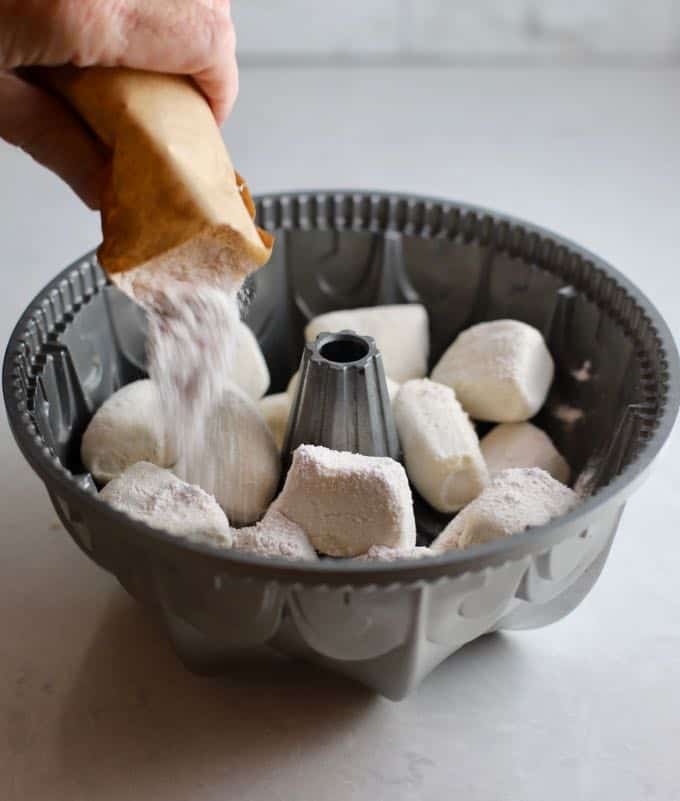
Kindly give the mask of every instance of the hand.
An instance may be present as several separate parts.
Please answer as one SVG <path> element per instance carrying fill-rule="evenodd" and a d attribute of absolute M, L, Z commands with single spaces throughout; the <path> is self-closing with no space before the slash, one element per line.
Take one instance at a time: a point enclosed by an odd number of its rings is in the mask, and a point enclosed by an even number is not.
<path fill-rule="evenodd" d="M 106 162 L 106 155 L 102 146 L 73 112 L 57 98 L 13 73 L 16 68 L 36 65 L 49 66 L 71 63 L 77 66 L 122 66 L 191 76 L 205 95 L 219 124 L 230 114 L 238 92 L 238 75 L 235 53 L 235 34 L 231 18 L 229 0 L 0 0 L 0 136 L 23 149 L 63 178 L 91 208 L 98 208 L 99 188 Z"/>

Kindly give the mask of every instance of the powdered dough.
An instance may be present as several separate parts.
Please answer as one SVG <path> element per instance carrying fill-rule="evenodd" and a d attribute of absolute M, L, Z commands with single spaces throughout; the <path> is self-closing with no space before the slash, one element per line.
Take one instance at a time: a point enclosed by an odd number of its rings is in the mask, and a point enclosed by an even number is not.
<path fill-rule="evenodd" d="M 369 549 L 367 553 L 355 558 L 359 561 L 365 561 L 374 560 L 386 562 L 391 562 L 406 559 L 418 559 L 436 555 L 427 547 L 418 546 L 406 549 L 392 548 L 380 545 L 374 545 Z"/>
<path fill-rule="evenodd" d="M 279 450 L 281 450 L 286 433 L 291 404 L 288 394 L 285 392 L 267 396 L 261 399 L 259 403 L 259 409 L 273 436 Z"/>
<path fill-rule="evenodd" d="M 410 379 L 426 376 L 429 351 L 429 331 L 427 313 L 421 304 L 402 304 L 333 311 L 314 318 L 305 328 L 305 335 L 308 342 L 314 341 L 318 334 L 324 332 L 334 333 L 345 329 L 349 329 L 361 335 L 373 337 L 377 347 L 381 352 L 386 374 L 395 381 L 400 383 Z"/>
<path fill-rule="evenodd" d="M 298 390 L 300 379 L 300 370 L 298 369 L 291 377 L 286 388 L 286 394 L 288 395 L 291 402 L 294 400 Z"/>
<path fill-rule="evenodd" d="M 562 455 L 558 452 L 549 436 L 542 430 L 527 421 L 520 423 L 503 423 L 493 428 L 482 440 L 480 444 L 482 454 L 486 462 L 489 472 L 493 475 L 505 469 L 539 467 L 552 475 L 557 480 L 568 485 L 570 474 L 570 468 Z"/>
<path fill-rule="evenodd" d="M 289 397 L 290 402 L 294 401 L 298 388 L 300 377 L 299 369 L 292 376 L 287 386 L 286 392 Z M 401 385 L 386 375 L 385 378 L 387 391 L 391 402 L 393 403 L 399 391 Z"/>
<path fill-rule="evenodd" d="M 479 496 L 455 517 L 431 545 L 433 551 L 440 552 L 455 548 L 462 549 L 518 533 L 531 526 L 541 525 L 571 510 L 579 501 L 579 497 L 570 489 L 539 468 L 511 469 L 499 473 Z"/>
<path fill-rule="evenodd" d="M 227 517 L 214 498 L 199 487 L 188 484 L 181 480 L 170 471 L 146 462 L 139 462 L 129 468 L 120 476 L 109 482 L 99 496 L 116 508 L 145 523 L 173 535 L 199 542 L 205 542 L 228 548 L 232 543 L 232 536 Z"/>
<path fill-rule="evenodd" d="M 269 371 L 265 360 L 256 338 L 252 331 L 246 324 L 241 322 L 236 329 L 233 345 L 233 367 L 232 380 L 244 390 L 248 396 L 254 400 L 260 400 L 269 387 L 270 379 Z"/>
<path fill-rule="evenodd" d="M 394 404 L 394 415 L 408 476 L 425 500 L 440 512 L 454 512 L 476 497 L 487 483 L 488 476 L 475 430 L 451 388 L 426 379 L 408 381 L 402 386 Z"/>
<path fill-rule="evenodd" d="M 553 379 L 554 363 L 541 334 L 537 329 L 517 320 L 498 320 L 491 322 L 478 324 L 462 332 L 443 355 L 431 374 L 433 380 L 452 387 L 463 406 L 472 418 L 497 422 L 521 422 L 533 416 L 543 405 Z"/>
<path fill-rule="evenodd" d="M 383 457 L 374 457 L 335 451 L 320 446 L 302 445 L 295 450 L 292 463 L 282 492 L 273 507 L 303 528 L 317 551 L 330 556 L 355 556 L 365 553 L 374 544 L 403 548 L 414 548 L 416 534 L 411 494 L 405 471 L 397 461 Z"/>
<path fill-rule="evenodd" d="M 197 484 L 213 494 L 233 523 L 243 525 L 254 522 L 263 516 L 276 491 L 280 475 L 279 455 L 274 439 L 254 402 L 237 386 L 229 385 L 224 392 L 221 402 L 205 422 L 204 444 L 197 453 L 183 453 L 175 471 L 185 480 Z"/>
<path fill-rule="evenodd" d="M 233 529 L 233 540 L 234 548 L 251 552 L 261 556 L 269 556 L 310 561 L 318 560 L 318 556 L 302 528 L 277 511 L 270 509 L 262 520 L 254 526 L 238 529 Z"/>
<path fill-rule="evenodd" d="M 83 436 L 81 444 L 81 458 L 84 465 L 99 483 L 105 483 L 116 477 L 136 462 L 147 461 L 162 467 L 170 467 L 176 460 L 176 455 L 164 442 L 164 429 L 158 391 L 149 379 L 133 382 L 123 387 L 106 400 L 94 415 Z"/>

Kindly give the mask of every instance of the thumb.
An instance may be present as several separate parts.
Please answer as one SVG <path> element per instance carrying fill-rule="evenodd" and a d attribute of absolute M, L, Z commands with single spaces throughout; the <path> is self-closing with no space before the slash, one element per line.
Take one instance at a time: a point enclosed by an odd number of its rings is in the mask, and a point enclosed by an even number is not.
<path fill-rule="evenodd" d="M 99 208 L 101 187 L 107 160 L 105 148 L 70 109 L 56 97 L 8 72 L 0 72 L 0 137 L 26 151 L 38 162 L 58 174 L 81 198 L 92 209 Z"/>

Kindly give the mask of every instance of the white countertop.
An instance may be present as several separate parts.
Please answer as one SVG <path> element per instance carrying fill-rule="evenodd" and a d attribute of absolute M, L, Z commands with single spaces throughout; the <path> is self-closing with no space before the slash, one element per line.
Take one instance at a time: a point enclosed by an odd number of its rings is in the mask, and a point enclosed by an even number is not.
<path fill-rule="evenodd" d="M 159 801 L 318 801 L 463 799 L 467 801 L 676 801 L 680 796 L 680 436 L 677 429 L 655 472 L 629 503 L 604 574 L 583 604 L 566 619 L 546 629 L 488 637 L 467 647 L 439 667 L 409 699 L 396 704 L 315 668 L 265 655 L 249 660 L 223 679 L 200 679 L 184 671 L 159 632 L 114 580 L 87 560 L 61 528 L 43 488 L 11 440 L 3 410 L 0 437 L 2 541 L 0 566 L 0 798 L 10 801 Z M 254 191 L 318 187 L 382 188 L 446 196 L 494 207 L 548 226 L 594 250 L 624 272 L 651 297 L 676 333 L 680 332 L 680 72 L 671 71 L 350 69 L 252 69 L 244 72 L 239 106 L 225 132 L 233 156 Z M 4 346 L 17 316 L 53 274 L 98 242 L 98 221 L 57 180 L 8 146 L 0 145 L 0 252 L 3 283 L 0 299 L 0 343 Z"/>

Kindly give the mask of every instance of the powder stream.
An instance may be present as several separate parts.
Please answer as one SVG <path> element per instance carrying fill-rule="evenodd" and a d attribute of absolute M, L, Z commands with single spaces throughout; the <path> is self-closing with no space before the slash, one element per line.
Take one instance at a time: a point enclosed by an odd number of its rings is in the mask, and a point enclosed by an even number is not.
<path fill-rule="evenodd" d="M 229 421 L 216 414 L 233 373 L 235 340 L 240 319 L 239 308 L 239 293 L 241 282 L 228 272 L 194 269 L 179 276 L 158 270 L 152 273 L 142 282 L 136 279 L 133 285 L 126 287 L 122 282 L 118 285 L 130 294 L 148 313 L 147 357 L 149 376 L 159 389 L 167 446 L 180 455 L 174 471 L 179 476 L 201 486 L 219 486 L 236 454 L 215 449 L 215 425 L 228 426 Z"/>

